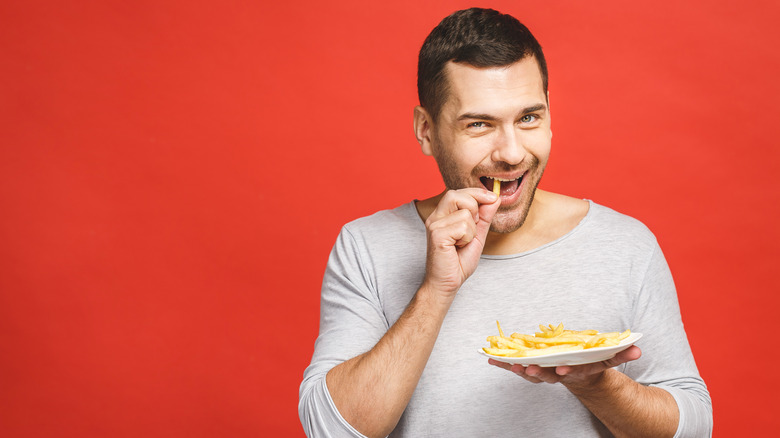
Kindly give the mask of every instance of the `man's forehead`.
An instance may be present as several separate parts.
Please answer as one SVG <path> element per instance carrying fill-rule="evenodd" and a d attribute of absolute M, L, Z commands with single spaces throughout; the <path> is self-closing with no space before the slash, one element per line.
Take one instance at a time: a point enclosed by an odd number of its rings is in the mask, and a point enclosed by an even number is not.
<path fill-rule="evenodd" d="M 546 102 L 542 78 L 536 59 L 532 57 L 528 57 L 507 66 L 491 67 L 478 67 L 463 63 L 448 62 L 445 66 L 445 77 L 447 81 L 447 98 L 442 108 L 447 112 L 458 111 L 465 106 L 478 106 L 485 105 L 492 106 L 504 100 L 523 100 L 515 103 L 522 105 L 535 104 L 539 101 Z"/>

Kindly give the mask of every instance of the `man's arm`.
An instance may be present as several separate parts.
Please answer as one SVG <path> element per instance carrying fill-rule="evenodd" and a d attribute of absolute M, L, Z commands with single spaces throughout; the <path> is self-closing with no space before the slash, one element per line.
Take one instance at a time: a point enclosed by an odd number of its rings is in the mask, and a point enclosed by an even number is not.
<path fill-rule="evenodd" d="M 574 395 L 617 437 L 672 437 L 676 434 L 679 418 L 679 412 L 675 401 L 670 393 L 660 388 L 641 385 L 613 368 L 623 363 L 638 359 L 642 353 L 638 347 L 633 346 L 609 360 L 598 363 L 578 366 L 565 366 L 545 368 L 533 365 L 527 367 L 503 363 L 490 359 L 490 363 L 514 372 L 532 383 L 561 383 Z"/>
<path fill-rule="evenodd" d="M 641 385 L 624 374 L 611 368 L 593 378 L 578 382 L 563 384 L 617 437 L 673 437 L 678 429 L 679 413 L 675 400 L 669 392 L 660 388 Z"/>
<path fill-rule="evenodd" d="M 334 367 L 327 375 L 326 382 L 332 398 L 341 415 L 357 430 L 369 437 L 383 437 L 388 435 L 396 425 L 410 399 L 432 350 L 444 317 L 449 307 L 449 303 L 438 299 L 435 294 L 425 288 L 421 288 L 399 319 L 370 351 Z"/>
<path fill-rule="evenodd" d="M 616 436 L 663 436 L 698 437 L 711 435 L 712 425 L 711 401 L 705 385 L 698 374 L 683 326 L 673 280 L 661 250 L 653 239 L 654 247 L 641 282 L 641 288 L 636 299 L 636 313 L 632 328 L 644 334 L 642 344 L 645 356 L 638 360 L 643 353 L 636 345 L 619 353 L 612 359 L 594 364 L 550 368 L 514 366 L 490 360 L 491 364 L 513 371 L 533 383 L 562 383 Z M 613 368 L 626 362 L 630 362 L 623 373 Z"/>
<path fill-rule="evenodd" d="M 495 195 L 483 189 L 465 189 L 446 193 L 426 222 L 428 244 L 425 281 L 400 318 L 371 350 L 336 366 L 328 372 L 326 381 L 333 402 L 345 420 L 357 430 L 368 436 L 386 436 L 394 428 L 410 399 L 432 350 L 445 316 L 460 286 L 476 269 L 491 220 L 499 204 Z"/>

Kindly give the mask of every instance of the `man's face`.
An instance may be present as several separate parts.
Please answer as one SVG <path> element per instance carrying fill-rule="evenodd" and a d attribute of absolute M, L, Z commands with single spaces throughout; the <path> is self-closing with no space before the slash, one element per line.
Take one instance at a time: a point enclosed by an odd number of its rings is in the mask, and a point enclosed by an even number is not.
<path fill-rule="evenodd" d="M 550 116 L 547 97 L 544 92 L 541 75 L 535 59 L 528 57 L 506 67 L 479 68 L 450 62 L 446 67 L 449 90 L 448 98 L 431 130 L 429 149 L 423 144 L 423 151 L 433 155 L 448 189 L 457 189 L 469 187 L 482 187 L 492 191 L 494 178 L 501 180 L 501 205 L 491 225 L 491 231 L 505 233 L 514 231 L 522 225 L 527 215 L 537 186 L 548 160 L 551 144 Z"/>

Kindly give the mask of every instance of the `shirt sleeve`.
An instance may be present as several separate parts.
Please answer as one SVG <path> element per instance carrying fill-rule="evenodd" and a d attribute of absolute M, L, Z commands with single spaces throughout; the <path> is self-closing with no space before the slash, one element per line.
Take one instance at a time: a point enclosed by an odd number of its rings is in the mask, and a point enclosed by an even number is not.
<path fill-rule="evenodd" d="M 674 282 L 668 266 L 660 248 L 656 244 L 636 303 L 634 327 L 637 332 L 643 333 L 643 337 L 637 344 L 644 352 L 639 360 L 627 364 L 625 373 L 640 383 L 665 389 L 672 395 L 677 404 L 680 416 L 676 438 L 711 436 L 713 422 L 711 398 L 704 382 L 699 375 L 688 341 L 682 321 Z"/>
<path fill-rule="evenodd" d="M 389 328 L 375 288 L 371 268 L 362 261 L 368 257 L 364 249 L 345 226 L 341 232 L 330 254 L 322 285 L 319 335 L 316 341 L 311 364 L 306 368 L 299 393 L 299 416 L 307 437 L 364 437 L 341 416 L 332 400 L 327 387 L 326 376 L 329 370 L 341 363 L 372 349 Z"/>

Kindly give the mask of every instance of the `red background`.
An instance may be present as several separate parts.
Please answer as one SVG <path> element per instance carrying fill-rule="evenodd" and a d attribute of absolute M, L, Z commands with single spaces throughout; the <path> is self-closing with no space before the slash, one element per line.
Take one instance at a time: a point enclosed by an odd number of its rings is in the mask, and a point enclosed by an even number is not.
<path fill-rule="evenodd" d="M 440 191 L 442 185 L 432 159 L 422 156 L 412 134 L 417 50 L 432 26 L 453 10 L 474 5 L 466 1 L 326 2 L 9 1 L 0 8 L 0 434 L 15 437 L 56 436 L 300 436 L 296 392 L 317 335 L 319 285 L 330 248 L 343 222 Z M 552 157 L 542 187 L 593 200 L 643 220 L 658 236 L 676 278 L 683 315 L 699 368 L 712 393 L 717 436 L 759 435 L 780 428 L 777 413 L 776 347 L 766 331 L 775 329 L 780 241 L 778 229 L 780 108 L 778 7 L 775 2 L 658 1 L 642 3 L 618 1 L 493 2 L 485 4 L 517 16 L 537 34 L 548 56 L 554 137 Z"/>

